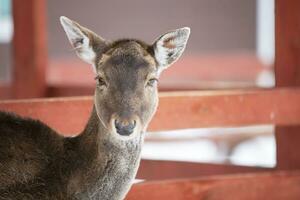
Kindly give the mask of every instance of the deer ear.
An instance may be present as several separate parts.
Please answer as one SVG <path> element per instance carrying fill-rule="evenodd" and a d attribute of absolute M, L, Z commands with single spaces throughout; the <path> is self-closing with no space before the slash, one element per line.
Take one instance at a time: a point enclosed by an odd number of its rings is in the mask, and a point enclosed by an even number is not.
<path fill-rule="evenodd" d="M 103 48 L 106 44 L 105 40 L 96 34 L 84 27 L 83 27 L 76 22 L 71 20 L 67 17 L 61 16 L 60 19 L 61 25 L 62 25 L 67 36 L 72 46 L 75 50 L 78 56 L 84 61 L 90 64 L 95 64 L 96 54 L 98 52 Z"/>
<path fill-rule="evenodd" d="M 154 42 L 153 46 L 155 57 L 159 65 L 163 69 L 167 68 L 169 66 L 178 60 L 178 59 L 182 54 L 186 46 L 190 33 L 190 28 L 186 27 L 178 29 L 166 33 L 162 35 Z"/>

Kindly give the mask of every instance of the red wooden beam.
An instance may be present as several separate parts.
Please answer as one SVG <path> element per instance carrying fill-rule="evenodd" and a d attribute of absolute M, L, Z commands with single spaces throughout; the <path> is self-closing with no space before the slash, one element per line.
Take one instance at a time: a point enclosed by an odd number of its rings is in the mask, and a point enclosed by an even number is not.
<path fill-rule="evenodd" d="M 245 125 L 264 124 L 293 125 L 300 124 L 300 89 L 283 89 L 265 90 L 257 90 L 241 91 L 237 90 L 229 91 L 191 92 L 162 93 L 160 97 L 160 104 L 157 112 L 149 127 L 150 131 L 191 128 L 206 127 L 243 126 Z M 17 113 L 39 119 L 45 122 L 50 126 L 59 131 L 68 134 L 75 134 L 82 130 L 89 116 L 92 106 L 92 97 L 78 97 L 76 98 L 60 98 L 31 100 L 11 101 L 4 101 L 0 102 L 0 110 L 12 111 Z"/>
<path fill-rule="evenodd" d="M 23 98 L 44 97 L 46 90 L 46 74 L 47 56 L 46 33 L 46 0 L 28 0 L 24 1 L 20 0 L 13 0 L 13 17 L 14 25 L 13 48 L 13 90 L 15 98 Z"/>
<path fill-rule="evenodd" d="M 276 10 L 276 30 L 275 38 L 276 50 L 275 66 L 276 78 L 276 86 L 299 86 L 300 84 L 300 35 L 300 15 L 299 11 L 300 7 L 300 1 L 294 0 L 276 0 L 275 8 Z"/>
<path fill-rule="evenodd" d="M 37 99 L 25 100 L 16 100 L 0 101 L 0 110 L 11 111 L 19 114 L 23 116 L 31 117 L 42 121 L 49 125 L 49 126 L 66 135 L 73 135 L 79 133 L 84 127 L 89 117 L 90 113 L 92 109 L 92 97 L 70 97 L 68 98 Z"/>
<path fill-rule="evenodd" d="M 259 172 L 264 172 L 273 170 L 272 168 L 268 168 L 250 167 L 234 165 L 220 164 L 196 163 L 187 162 L 169 161 L 146 160 L 142 160 L 139 169 L 137 176 L 138 179 L 144 179 L 148 181 L 151 180 L 164 180 L 169 179 L 188 178 L 192 178 L 196 177 L 213 175 L 232 174 L 240 173 Z"/>
<path fill-rule="evenodd" d="M 147 182 L 134 185 L 125 200 L 146 200 L 161 199 L 184 200 L 264 200 L 268 199 L 277 200 L 300 200 L 300 171 L 295 172 L 287 172 L 267 173 L 221 176 L 210 177 L 184 180 L 170 181 L 161 181 Z"/>
<path fill-rule="evenodd" d="M 280 89 L 278 90 L 243 90 L 199 92 L 166 93 L 161 95 L 159 108 L 150 126 L 151 130 L 177 129 L 205 127 L 221 127 L 266 124 L 270 124 L 291 125 L 300 124 L 300 107 L 299 103 L 300 99 L 300 89 Z"/>
<path fill-rule="evenodd" d="M 300 15 L 300 1 L 292 0 L 276 0 L 275 9 L 276 7 L 276 54 L 275 67 L 276 83 L 277 87 L 293 87 L 300 86 Z M 277 156 L 278 169 L 300 169 L 300 126 L 286 127 L 281 126 L 276 128 Z M 293 109 L 294 107 L 289 102 L 285 102 Z"/>

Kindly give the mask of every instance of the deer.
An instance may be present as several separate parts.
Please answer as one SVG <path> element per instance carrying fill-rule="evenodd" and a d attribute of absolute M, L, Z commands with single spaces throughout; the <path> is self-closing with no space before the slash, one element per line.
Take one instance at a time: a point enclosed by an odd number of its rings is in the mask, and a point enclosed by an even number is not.
<path fill-rule="evenodd" d="M 133 183 L 141 160 L 141 150 L 148 125 L 158 107 L 158 80 L 161 73 L 179 59 L 184 51 L 190 34 L 190 28 L 186 27 L 170 31 L 160 36 L 151 45 L 136 39 L 121 39 L 113 41 L 106 40 L 78 23 L 62 15 L 60 21 L 69 41 L 79 58 L 91 65 L 95 74 L 95 88 L 92 111 L 85 127 L 81 133 L 73 137 L 64 136 L 42 122 L 38 120 L 3 111 L 0 112 L 0 200 L 104 200 L 120 200 L 125 198 Z"/>

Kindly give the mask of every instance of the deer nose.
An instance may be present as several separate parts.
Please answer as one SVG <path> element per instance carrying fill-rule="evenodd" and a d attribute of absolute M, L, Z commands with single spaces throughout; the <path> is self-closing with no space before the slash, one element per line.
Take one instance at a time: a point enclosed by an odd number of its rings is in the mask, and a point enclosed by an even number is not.
<path fill-rule="evenodd" d="M 125 121 L 117 120 L 116 118 L 115 122 L 115 126 L 117 133 L 123 136 L 127 136 L 133 133 L 134 129 L 136 126 L 136 122 L 135 120 L 129 121 Z"/>

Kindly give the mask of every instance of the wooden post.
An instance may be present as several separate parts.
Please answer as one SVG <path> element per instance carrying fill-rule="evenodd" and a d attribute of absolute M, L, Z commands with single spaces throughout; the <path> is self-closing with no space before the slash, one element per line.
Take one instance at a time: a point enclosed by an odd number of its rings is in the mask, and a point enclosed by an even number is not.
<path fill-rule="evenodd" d="M 300 1 L 296 0 L 276 0 L 275 8 L 276 12 L 275 21 L 276 19 L 276 39 L 275 43 L 276 49 L 275 63 L 276 85 L 277 87 L 286 86 L 292 87 L 296 86 L 300 86 L 300 11 L 299 13 L 300 5 Z M 300 169 L 300 126 L 295 126 L 293 127 L 277 127 L 276 130 L 277 154 L 277 167 L 280 169 Z"/>
<path fill-rule="evenodd" d="M 46 74 L 47 56 L 46 33 L 46 0 L 13 0 L 13 17 L 14 25 L 13 48 L 13 82 L 13 90 L 14 98 L 26 98 L 41 97 L 45 95 L 46 87 Z"/>

